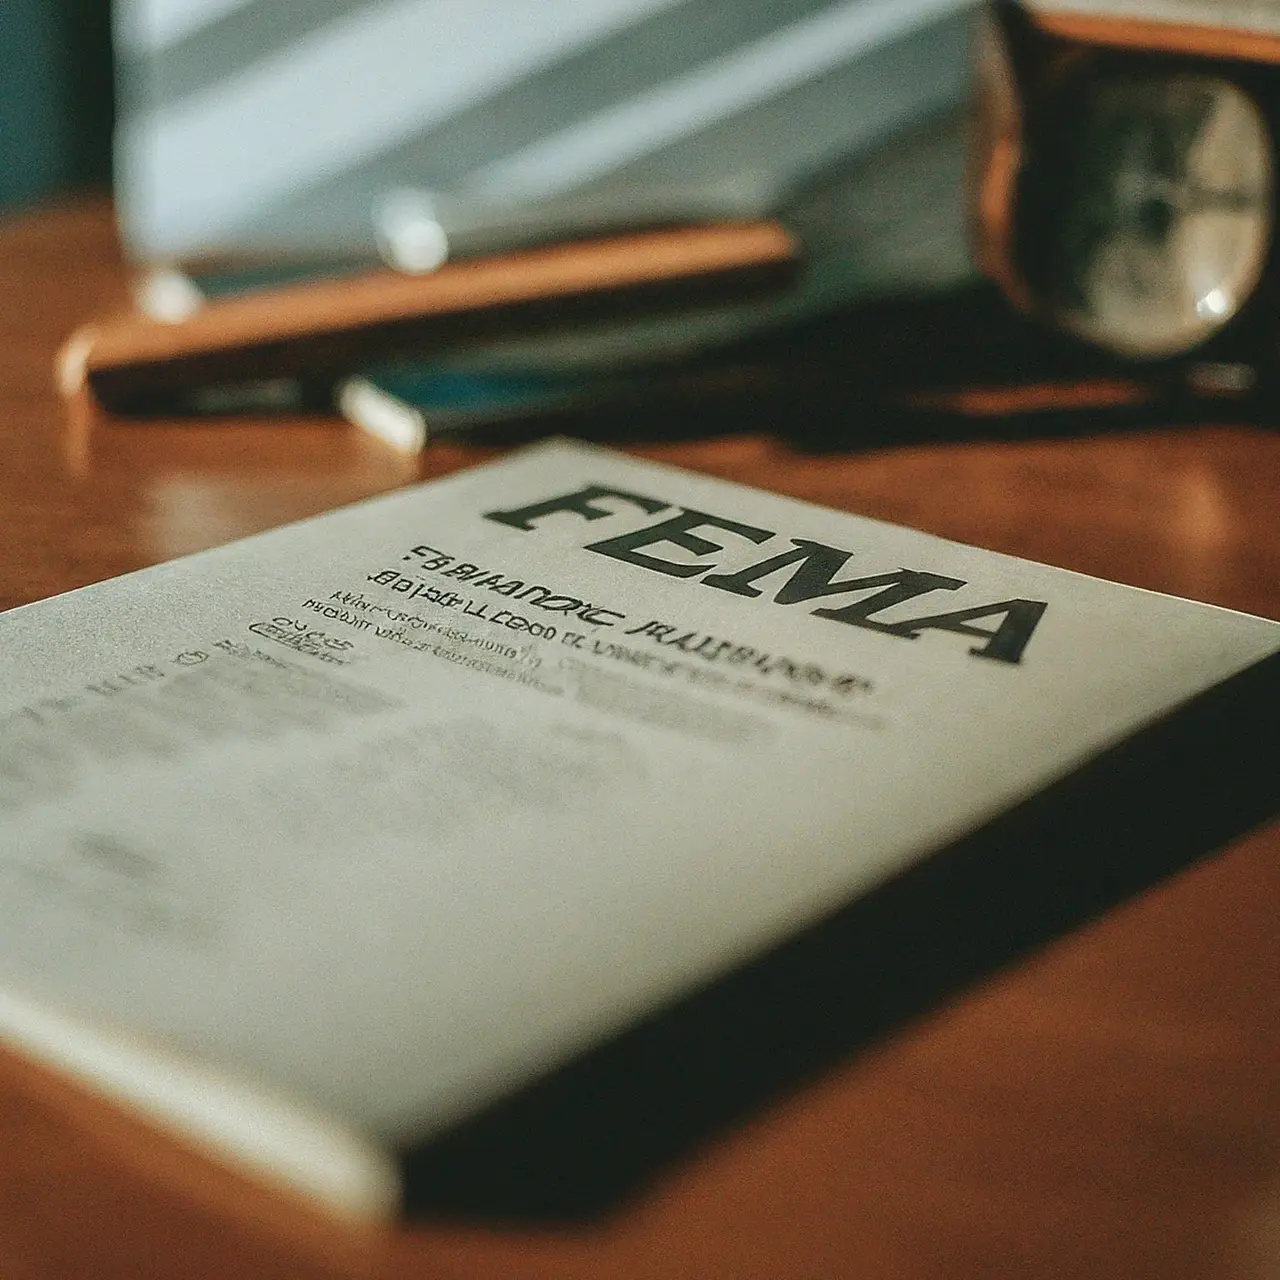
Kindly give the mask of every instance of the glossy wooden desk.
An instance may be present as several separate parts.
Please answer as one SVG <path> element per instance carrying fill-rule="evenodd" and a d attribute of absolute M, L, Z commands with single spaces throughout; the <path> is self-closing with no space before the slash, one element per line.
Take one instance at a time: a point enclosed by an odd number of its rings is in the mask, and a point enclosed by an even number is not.
<path fill-rule="evenodd" d="M 130 1277 L 270 1277 L 667 1278 L 818 1280 L 944 1277 L 1259 1277 L 1280 1275 L 1280 826 L 1225 851 L 899 1035 L 686 1162 L 612 1220 L 574 1233 L 477 1230 L 440 1223 L 366 1237 L 258 1192 L 196 1154 L 19 1061 L 0 1055 L 0 1276 L 5 1280 Z M 70 426 L 51 384 L 54 349 L 74 324 L 123 302 L 125 281 L 106 209 L 88 206 L 0 223 L 0 607 L 14 606 L 456 467 L 472 459 L 454 447 L 408 462 L 335 422 Z M 1270 616 L 1280 615 L 1280 436 L 1260 432 L 1205 430 L 1069 443 L 943 447 L 827 459 L 796 457 L 756 437 L 653 448 L 652 456 L 1021 555 Z"/>

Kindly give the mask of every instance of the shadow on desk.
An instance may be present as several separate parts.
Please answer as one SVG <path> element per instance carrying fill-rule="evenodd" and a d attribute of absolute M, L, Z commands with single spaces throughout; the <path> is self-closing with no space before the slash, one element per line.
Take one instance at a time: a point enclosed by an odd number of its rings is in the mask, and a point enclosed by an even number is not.
<path fill-rule="evenodd" d="M 1272 363 L 1176 357 L 1140 362 L 1097 349 L 1014 313 L 992 284 L 972 283 L 941 292 L 868 301 L 727 344 L 720 349 L 590 378 L 567 404 L 467 424 L 456 433 L 475 445 L 515 445 L 555 434 L 608 444 L 660 442 L 747 432 L 769 434 L 806 453 L 846 453 L 878 448 L 978 440 L 1073 438 L 1109 432 L 1230 423 L 1273 426 L 1280 418 Z"/>

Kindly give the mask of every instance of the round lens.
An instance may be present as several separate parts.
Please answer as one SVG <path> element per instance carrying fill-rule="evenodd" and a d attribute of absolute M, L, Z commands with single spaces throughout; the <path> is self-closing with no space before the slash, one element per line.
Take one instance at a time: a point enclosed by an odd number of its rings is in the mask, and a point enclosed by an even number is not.
<path fill-rule="evenodd" d="M 1104 81 L 1076 88 L 1054 126 L 1050 142 L 1026 176 L 1021 224 L 1023 266 L 1030 286 L 1049 315 L 1070 332 L 1123 354 L 1152 358 L 1180 353 L 1199 345 L 1237 314 L 1256 286 L 1265 263 L 1272 230 L 1272 161 L 1268 127 L 1256 105 L 1236 84 L 1211 76 L 1178 76 Z"/>

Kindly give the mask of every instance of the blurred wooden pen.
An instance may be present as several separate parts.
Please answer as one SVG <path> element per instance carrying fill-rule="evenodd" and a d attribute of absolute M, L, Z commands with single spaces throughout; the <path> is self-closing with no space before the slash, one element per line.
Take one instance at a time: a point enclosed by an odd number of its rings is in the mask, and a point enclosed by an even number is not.
<path fill-rule="evenodd" d="M 697 224 L 559 243 L 449 263 L 426 275 L 412 275 L 386 270 L 267 289 L 205 305 L 184 321 L 169 323 L 137 315 L 85 326 L 70 337 L 59 356 L 58 381 L 65 395 L 87 391 L 108 411 L 130 413 L 162 412 L 188 403 L 193 392 L 281 379 L 331 380 L 368 364 L 427 355 L 471 342 L 576 327 L 645 314 L 684 310 L 757 296 L 790 283 L 799 265 L 798 245 L 780 223 L 764 220 Z"/>

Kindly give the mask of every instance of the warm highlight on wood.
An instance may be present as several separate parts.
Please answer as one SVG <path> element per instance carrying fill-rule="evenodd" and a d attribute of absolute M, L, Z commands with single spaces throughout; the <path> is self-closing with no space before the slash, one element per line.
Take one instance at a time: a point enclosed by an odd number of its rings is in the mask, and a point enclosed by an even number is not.
<path fill-rule="evenodd" d="M 1280 64 L 1280 35 L 1228 26 L 1219 27 L 1071 12 L 1037 10 L 1034 15 L 1036 25 L 1050 34 L 1084 43 L 1116 48 L 1158 51 L 1219 59 L 1231 59 Z"/>
<path fill-rule="evenodd" d="M 797 266 L 797 248 L 787 232 L 774 222 L 699 225 L 557 245 L 453 263 L 420 277 L 388 271 L 280 288 L 209 303 L 186 320 L 170 324 L 128 314 L 84 329 L 70 358 L 104 406 L 123 409 L 179 390 L 251 379 L 350 371 L 360 364 L 453 345 L 469 339 L 511 335 L 536 326 L 571 326 L 652 310 L 729 300 L 782 283 Z"/>
<path fill-rule="evenodd" d="M 0 1052 L 0 1276 L 5 1280 L 784 1280 L 1265 1280 L 1278 1274 L 1280 1212 L 1280 827 L 1274 825 L 1193 868 L 788 1097 L 682 1163 L 610 1219 L 571 1231 L 432 1222 L 369 1234 L 339 1227 L 284 1197 L 271 1196 L 177 1141 L 18 1058 Z M 123 423 L 69 412 L 53 387 L 53 356 L 71 329 L 126 302 L 126 278 L 105 207 L 39 213 L 0 224 L 0 608 L 11 607 L 463 466 L 481 454 L 452 444 L 410 461 L 334 420 Z M 1280 613 L 1280 436 L 1267 429 L 1204 429 L 1064 441 L 948 445 L 809 458 L 758 435 L 654 446 L 645 455 L 1000 550 L 1272 617 Z"/>

